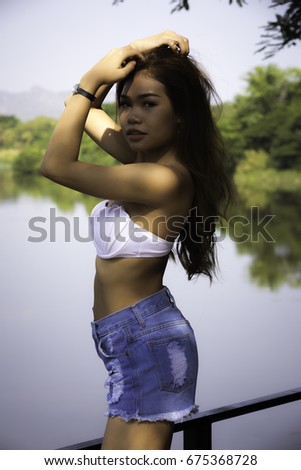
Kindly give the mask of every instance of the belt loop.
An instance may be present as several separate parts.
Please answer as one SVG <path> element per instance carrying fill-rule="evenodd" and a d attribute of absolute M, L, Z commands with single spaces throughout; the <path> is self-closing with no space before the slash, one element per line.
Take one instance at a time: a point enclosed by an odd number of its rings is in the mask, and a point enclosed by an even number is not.
<path fill-rule="evenodd" d="M 168 296 L 170 300 L 170 301 L 173 305 L 177 305 L 176 304 L 175 300 L 168 287 L 166 286 L 165 285 L 165 289 Z"/>
<path fill-rule="evenodd" d="M 140 308 L 135 305 L 134 304 L 131 308 L 139 324 L 142 328 L 144 328 L 146 324 L 143 317 L 142 316 L 139 309 Z"/>
<path fill-rule="evenodd" d="M 95 324 L 96 323 L 92 322 L 91 321 L 92 333 L 93 338 L 97 337 L 96 336 L 96 331 Z"/>

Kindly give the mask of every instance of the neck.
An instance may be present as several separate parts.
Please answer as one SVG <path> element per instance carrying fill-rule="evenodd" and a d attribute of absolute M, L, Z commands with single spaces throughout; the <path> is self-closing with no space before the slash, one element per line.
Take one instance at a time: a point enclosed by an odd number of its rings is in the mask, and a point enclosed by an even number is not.
<path fill-rule="evenodd" d="M 157 151 L 147 152 L 139 152 L 137 153 L 136 162 L 142 162 L 161 163 L 165 163 L 163 164 L 177 160 L 177 156 L 176 149 L 174 148 L 170 148 L 168 149 L 161 149 Z"/>

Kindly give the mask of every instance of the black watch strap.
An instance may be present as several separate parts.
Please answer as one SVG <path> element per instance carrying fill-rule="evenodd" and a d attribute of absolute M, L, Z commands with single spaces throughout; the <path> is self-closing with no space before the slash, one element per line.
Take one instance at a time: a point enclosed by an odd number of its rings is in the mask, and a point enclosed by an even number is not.
<path fill-rule="evenodd" d="M 85 97 L 91 101 L 92 102 L 94 102 L 96 98 L 94 95 L 88 92 L 79 86 L 79 84 L 76 84 L 73 89 L 73 95 L 79 94 Z"/>

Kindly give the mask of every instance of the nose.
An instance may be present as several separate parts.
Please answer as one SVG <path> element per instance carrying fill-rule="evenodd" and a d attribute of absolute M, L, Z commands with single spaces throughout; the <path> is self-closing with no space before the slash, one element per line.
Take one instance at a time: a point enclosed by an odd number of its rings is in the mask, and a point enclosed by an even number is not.
<path fill-rule="evenodd" d="M 141 121 L 141 119 L 138 112 L 137 113 L 137 109 L 133 107 L 129 112 L 128 115 L 128 123 L 131 124 L 140 123 Z"/>

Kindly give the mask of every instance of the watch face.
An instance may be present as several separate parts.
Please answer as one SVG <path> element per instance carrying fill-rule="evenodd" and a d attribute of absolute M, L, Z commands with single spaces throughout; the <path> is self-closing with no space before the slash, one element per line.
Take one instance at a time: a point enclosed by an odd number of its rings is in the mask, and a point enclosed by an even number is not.
<path fill-rule="evenodd" d="M 73 95 L 74 94 L 77 94 L 78 93 L 79 85 L 80 84 L 75 84 L 72 90 Z"/>

